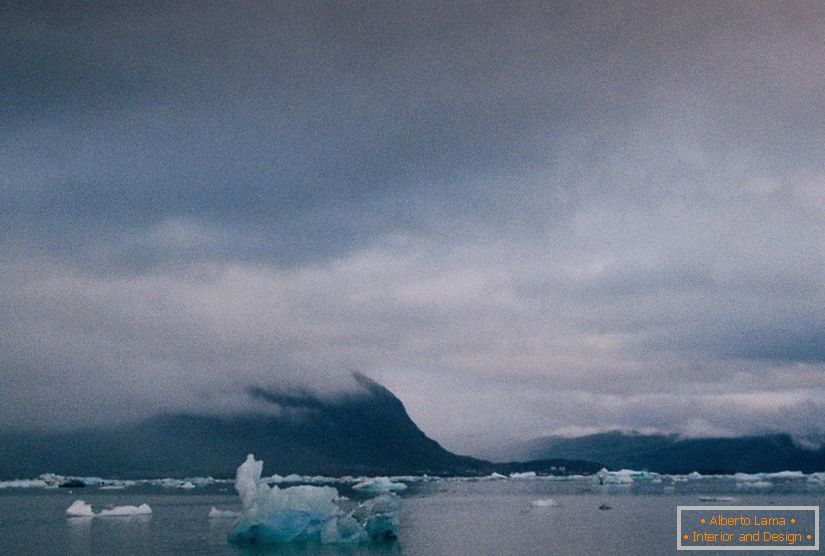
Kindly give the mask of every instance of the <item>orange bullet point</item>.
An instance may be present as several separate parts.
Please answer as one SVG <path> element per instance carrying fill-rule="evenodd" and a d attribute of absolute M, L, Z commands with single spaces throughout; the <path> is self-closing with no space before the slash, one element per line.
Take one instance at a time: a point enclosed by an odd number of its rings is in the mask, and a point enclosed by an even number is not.
<path fill-rule="evenodd" d="M 683 534 L 683 539 L 687 540 L 689 537 L 686 533 L 684 536 Z M 810 535 L 807 537 L 810 538 Z"/>
<path fill-rule="evenodd" d="M 705 523 L 706 523 L 705 517 L 704 519 L 703 517 L 700 521 L 700 523 L 704 524 Z"/>
<path fill-rule="evenodd" d="M 811 540 L 812 536 L 809 534 L 806 536 L 807 540 Z"/>
<path fill-rule="evenodd" d="M 790 521 L 792 524 L 796 523 L 796 520 L 793 518 L 791 518 Z"/>

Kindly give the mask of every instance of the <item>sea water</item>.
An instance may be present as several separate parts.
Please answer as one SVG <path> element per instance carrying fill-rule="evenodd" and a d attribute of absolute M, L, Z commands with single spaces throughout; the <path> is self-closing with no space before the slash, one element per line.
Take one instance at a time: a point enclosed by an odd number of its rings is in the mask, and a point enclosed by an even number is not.
<path fill-rule="evenodd" d="M 676 554 L 676 505 L 824 505 L 825 484 L 807 476 L 744 477 L 660 477 L 637 479 L 633 483 L 600 485 L 591 477 L 560 480 L 541 478 L 471 480 L 456 478 L 405 482 L 409 487 L 398 494 L 401 506 L 397 541 L 351 546 L 326 546 L 310 543 L 268 546 L 245 546 L 228 543 L 227 536 L 236 522 L 232 517 L 210 517 L 211 508 L 238 513 L 242 505 L 231 483 L 198 484 L 195 488 L 165 488 L 156 484 L 134 484 L 115 490 L 93 486 L 78 489 L 0 488 L 0 554 L 24 555 L 85 554 L 184 554 L 245 555 L 249 554 L 400 555 L 655 555 Z M 101 510 L 108 506 L 149 504 L 152 514 L 124 517 L 67 518 L 65 511 L 78 498 Z M 336 484 L 341 494 L 356 503 L 371 497 L 350 484 Z"/>

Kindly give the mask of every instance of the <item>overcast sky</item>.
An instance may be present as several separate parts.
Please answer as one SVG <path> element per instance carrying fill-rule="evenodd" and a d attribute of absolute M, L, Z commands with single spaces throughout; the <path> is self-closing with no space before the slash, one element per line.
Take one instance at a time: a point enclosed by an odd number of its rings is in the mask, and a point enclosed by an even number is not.
<path fill-rule="evenodd" d="M 349 372 L 359 370 L 393 390 L 427 434 L 463 452 L 503 439 L 619 428 L 712 436 L 785 429 L 802 435 L 821 431 L 825 407 L 825 5 L 818 2 L 494 2 L 381 2 L 87 2 L 0 7 L 0 426 L 14 428 L 87 425 L 134 418 L 161 411 L 219 411 L 243 406 L 243 388 L 250 384 L 302 386 L 329 393 L 349 386 Z"/>

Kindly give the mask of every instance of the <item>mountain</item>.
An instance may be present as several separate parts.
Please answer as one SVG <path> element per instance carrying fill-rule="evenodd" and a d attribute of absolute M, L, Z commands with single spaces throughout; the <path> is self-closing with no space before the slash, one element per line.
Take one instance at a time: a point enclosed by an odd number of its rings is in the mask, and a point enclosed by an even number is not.
<path fill-rule="evenodd" d="M 642 469 L 664 473 L 688 473 L 694 471 L 702 473 L 771 472 L 790 470 L 812 472 L 825 470 L 825 447 L 803 447 L 787 434 L 776 434 L 728 438 L 682 438 L 676 435 L 649 435 L 612 431 L 573 438 L 557 437 L 543 437 L 526 442 L 510 454 L 514 457 L 531 460 L 546 458 L 571 458 L 602 462 L 611 469 L 625 468 Z"/>
<path fill-rule="evenodd" d="M 384 387 L 360 374 L 355 376 L 358 390 L 327 399 L 310 394 L 286 394 L 261 388 L 249 388 L 248 395 L 278 410 L 271 413 L 227 416 L 180 414 L 158 416 L 133 425 L 63 433 L 9 433 L 0 435 L 3 456 L 0 460 L 0 477 L 31 477 L 47 471 L 70 475 L 97 475 L 109 477 L 185 476 L 208 475 L 230 477 L 249 452 L 264 461 L 272 473 L 330 474 L 475 473 L 485 462 L 453 454 L 425 435 L 410 418 L 400 400 Z"/>

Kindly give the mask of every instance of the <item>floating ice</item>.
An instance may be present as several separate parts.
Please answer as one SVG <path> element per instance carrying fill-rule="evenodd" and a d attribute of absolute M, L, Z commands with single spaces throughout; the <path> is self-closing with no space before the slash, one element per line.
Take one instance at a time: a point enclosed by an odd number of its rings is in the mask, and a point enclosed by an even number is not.
<path fill-rule="evenodd" d="M 490 479 L 494 479 L 499 480 L 508 478 L 507 477 L 507 476 L 496 472 L 492 472 L 488 477 Z"/>
<path fill-rule="evenodd" d="M 282 489 L 275 485 L 271 487 L 261 480 L 263 461 L 257 461 L 251 453 L 237 471 L 235 485 L 242 501 L 242 515 L 229 535 L 229 541 L 236 543 L 286 543 L 294 541 L 319 541 L 323 543 L 355 543 L 373 540 L 388 540 L 396 538 L 399 504 L 396 496 L 386 495 L 367 501 L 347 514 L 337 503 L 341 500 L 335 488 L 303 485 Z"/>
<path fill-rule="evenodd" d="M 144 503 L 138 506 L 129 505 L 119 506 L 115 506 L 109 509 L 103 509 L 96 515 L 100 517 L 120 517 L 133 516 L 148 515 L 152 514 L 151 508 L 148 504 Z"/>
<path fill-rule="evenodd" d="M 540 499 L 532 501 L 531 505 L 535 507 L 540 507 L 544 508 L 551 507 L 558 507 L 559 503 L 553 499 Z"/>
<path fill-rule="evenodd" d="M 104 509 L 97 513 L 94 512 L 91 505 L 82 500 L 75 500 L 66 511 L 66 515 L 70 517 L 120 517 L 146 515 L 150 515 L 152 512 L 151 508 L 148 504 L 144 503 L 139 506 L 128 505 L 120 506 Z"/>
<path fill-rule="evenodd" d="M 809 484 L 820 485 L 825 485 L 825 472 L 816 472 L 818 473 L 813 473 L 808 476 L 807 480 Z"/>
<path fill-rule="evenodd" d="M 709 502 L 736 502 L 738 499 L 734 497 L 724 496 L 698 496 L 698 501 Z"/>
<path fill-rule="evenodd" d="M 537 477 L 536 472 L 530 471 L 528 472 L 514 472 L 509 475 L 511 479 L 533 479 Z"/>
<path fill-rule="evenodd" d="M 769 489 L 774 485 L 771 482 L 762 480 L 757 480 L 755 481 L 749 481 L 741 482 L 737 483 L 736 488 L 739 489 Z"/>
<path fill-rule="evenodd" d="M 359 490 L 370 493 L 383 493 L 401 491 L 407 489 L 407 485 L 400 482 L 393 482 L 387 477 L 378 477 L 366 480 L 355 484 L 352 488 L 355 490 Z"/>
<path fill-rule="evenodd" d="M 94 513 L 90 504 L 85 503 L 83 500 L 75 500 L 66 510 L 66 515 L 70 517 L 94 517 Z"/>
<path fill-rule="evenodd" d="M 11 488 L 28 488 L 45 487 L 49 484 L 42 480 L 38 479 L 31 480 L 25 479 L 14 479 L 16 480 L 0 481 L 0 489 Z"/>
<path fill-rule="evenodd" d="M 764 475 L 764 477 L 769 478 L 791 479 L 795 479 L 804 478 L 804 474 L 800 471 L 779 471 L 781 472 L 769 473 Z"/>
<path fill-rule="evenodd" d="M 606 468 L 603 468 L 595 474 L 594 480 L 601 485 L 629 485 L 634 483 L 633 474 L 638 472 L 624 469 L 619 471 L 613 472 L 608 471 Z"/>
<path fill-rule="evenodd" d="M 229 510 L 220 510 L 212 506 L 208 515 L 209 518 L 236 518 L 241 516 L 240 512 L 233 511 Z"/>

